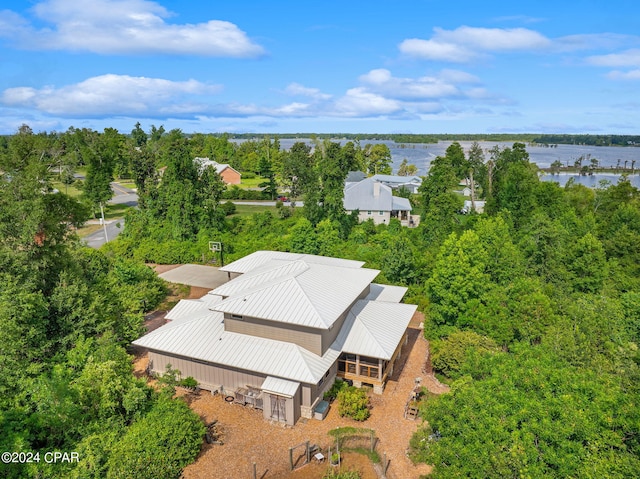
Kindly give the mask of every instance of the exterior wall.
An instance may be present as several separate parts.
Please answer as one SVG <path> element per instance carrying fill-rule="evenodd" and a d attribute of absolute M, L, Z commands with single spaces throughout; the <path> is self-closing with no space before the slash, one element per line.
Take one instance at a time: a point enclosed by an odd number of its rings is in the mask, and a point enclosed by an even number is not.
<path fill-rule="evenodd" d="M 292 426 L 297 422 L 300 417 L 301 405 L 301 388 L 298 388 L 298 390 L 292 398 L 285 398 L 285 408 L 286 412 L 285 415 L 286 421 L 281 421 L 286 424 Z M 271 399 L 272 395 L 268 393 L 264 393 L 263 396 L 263 417 L 268 420 L 276 420 L 271 417 L 272 409 Z"/>
<path fill-rule="evenodd" d="M 241 177 L 240 173 L 228 167 L 220 173 L 220 175 L 224 183 L 229 184 L 241 184 Z"/>
<path fill-rule="evenodd" d="M 379 211 L 372 211 L 370 216 L 367 211 L 360 210 L 358 216 L 358 221 L 361 223 L 373 218 L 374 224 L 389 224 L 390 218 L 390 211 L 383 211 L 383 214 L 381 216 Z M 350 215 L 351 211 L 348 211 L 346 213 Z"/>
<path fill-rule="evenodd" d="M 237 333 L 293 343 L 298 345 L 319 356 L 323 355 L 322 348 L 322 338 L 323 330 L 259 319 L 245 316 L 242 320 L 236 319 L 232 319 L 230 315 L 225 313 L 225 330 Z"/>
<path fill-rule="evenodd" d="M 248 385 L 259 388 L 265 380 L 266 376 L 248 371 L 225 367 L 225 366 L 201 362 L 195 360 L 152 351 L 149 351 L 149 366 L 152 372 L 162 374 L 166 371 L 166 365 L 171 364 L 172 368 L 180 370 L 182 377 L 193 376 L 199 383 L 201 388 L 208 390 L 214 390 L 218 388 L 229 391 L 239 387 L 245 387 Z"/>

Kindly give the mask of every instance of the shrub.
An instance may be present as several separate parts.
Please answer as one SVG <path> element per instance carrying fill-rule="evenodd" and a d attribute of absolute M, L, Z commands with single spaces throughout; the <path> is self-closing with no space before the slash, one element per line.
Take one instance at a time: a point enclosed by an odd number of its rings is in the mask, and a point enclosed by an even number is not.
<path fill-rule="evenodd" d="M 180 386 L 188 388 L 195 388 L 199 385 L 196 379 L 190 376 L 189 377 L 182 379 L 179 383 Z"/>
<path fill-rule="evenodd" d="M 230 216 L 236 212 L 236 206 L 234 203 L 230 201 L 226 201 L 226 202 L 221 204 L 221 207 L 224 212 L 226 216 Z"/>
<path fill-rule="evenodd" d="M 327 401 L 331 401 L 337 398 L 339 391 L 348 386 L 346 382 L 340 379 L 336 379 L 334 383 L 331 388 L 324 393 L 323 399 Z"/>
<path fill-rule="evenodd" d="M 338 402 L 338 409 L 340 417 L 349 417 L 358 421 L 364 421 L 370 416 L 369 405 L 369 399 L 366 392 L 353 386 L 347 386 L 340 390 L 337 396 Z"/>

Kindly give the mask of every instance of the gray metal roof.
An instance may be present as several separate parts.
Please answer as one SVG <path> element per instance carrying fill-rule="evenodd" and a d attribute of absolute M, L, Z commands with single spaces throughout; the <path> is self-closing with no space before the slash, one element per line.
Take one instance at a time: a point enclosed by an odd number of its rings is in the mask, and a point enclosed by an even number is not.
<path fill-rule="evenodd" d="M 357 183 L 353 183 L 345 186 L 344 193 L 344 206 L 345 210 L 350 211 L 358 210 L 363 211 L 392 211 L 392 189 L 385 185 L 376 182 L 370 178 L 368 178 Z M 376 188 L 379 188 L 377 196 L 375 193 Z"/>
<path fill-rule="evenodd" d="M 271 376 L 282 381 L 284 379 L 313 384 L 321 379 L 343 351 L 385 359 L 390 359 L 416 309 L 416 305 L 398 304 L 407 288 L 372 284 L 370 297 L 377 300 L 356 300 L 336 339 L 322 357 L 292 343 L 225 331 L 223 312 L 208 310 L 225 304 L 237 306 L 241 303 L 250 303 L 248 311 L 263 309 L 278 318 L 289 318 L 290 322 L 297 324 L 318 321 L 326 326 L 325 319 L 345 312 L 357 297 L 352 295 L 377 275 L 378 271 L 355 267 L 335 267 L 298 261 L 288 262 L 276 261 L 262 266 L 220 287 L 240 287 L 225 300 L 217 303 L 221 296 L 214 290 L 199 300 L 183 300 L 168 315 L 177 319 L 136 340 L 134 344 L 148 349 Z"/>
<path fill-rule="evenodd" d="M 413 315 L 418 305 L 392 303 L 388 302 L 360 300 L 356 303 L 350 313 L 345 328 L 349 328 L 349 333 L 342 347 L 343 352 L 362 355 L 389 360 L 392 356 L 402 338 Z"/>
<path fill-rule="evenodd" d="M 301 260 L 281 264 L 277 262 L 271 267 L 259 268 L 235 279 L 213 290 L 213 294 L 229 297 L 214 305 L 212 309 L 222 312 L 323 329 L 329 329 L 334 323 L 363 292 L 380 271 L 372 269 L 330 266 L 310 263 Z"/>
<path fill-rule="evenodd" d="M 400 197 L 393 196 L 392 199 L 392 210 L 395 211 L 411 211 L 412 208 L 409 199 Z"/>
<path fill-rule="evenodd" d="M 271 376 L 267 376 L 262 384 L 260 389 L 264 392 L 288 397 L 292 397 L 296 394 L 299 387 L 300 383 L 291 381 L 284 379 Z"/>
<path fill-rule="evenodd" d="M 399 303 L 405 295 L 408 288 L 400 286 L 387 285 L 372 283 L 370 287 L 370 294 L 364 299 L 371 300 Z"/>
<path fill-rule="evenodd" d="M 257 251 L 220 268 L 220 271 L 243 274 L 253 270 L 262 266 L 266 263 L 276 260 L 281 261 L 292 261 L 303 260 L 308 263 L 331 265 L 335 266 L 361 268 L 365 263 L 360 261 L 306 254 L 295 253 L 274 251 Z"/>
<path fill-rule="evenodd" d="M 208 314 L 210 312 L 209 307 L 210 303 L 197 299 L 182 299 L 165 315 L 165 319 L 172 320 L 172 321 L 192 318 Z"/>
<path fill-rule="evenodd" d="M 208 315 L 182 321 L 171 322 L 140 338 L 132 343 L 138 346 L 161 352 L 187 357 L 206 362 L 307 383 L 317 383 L 334 363 L 340 354 L 337 342 L 321 357 L 295 344 L 225 331 L 223 321 L 223 313 L 213 312 Z"/>
<path fill-rule="evenodd" d="M 373 180 L 395 186 L 400 186 L 405 184 L 409 184 L 418 185 L 422 183 L 422 179 L 418 176 L 406 176 L 390 175 L 376 174 L 371 177 Z"/>

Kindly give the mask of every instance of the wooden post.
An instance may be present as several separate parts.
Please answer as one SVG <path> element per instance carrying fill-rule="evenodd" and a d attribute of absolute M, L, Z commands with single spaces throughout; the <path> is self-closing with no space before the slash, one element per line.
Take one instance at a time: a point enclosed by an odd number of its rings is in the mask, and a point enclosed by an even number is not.
<path fill-rule="evenodd" d="M 310 441 L 306 441 L 306 463 L 309 463 L 311 459 L 310 456 Z"/>
<path fill-rule="evenodd" d="M 257 467 L 255 462 L 253 462 L 253 479 L 257 479 Z"/>
<path fill-rule="evenodd" d="M 293 472 L 294 467 L 293 458 L 293 448 L 290 447 L 289 450 L 290 468 Z"/>

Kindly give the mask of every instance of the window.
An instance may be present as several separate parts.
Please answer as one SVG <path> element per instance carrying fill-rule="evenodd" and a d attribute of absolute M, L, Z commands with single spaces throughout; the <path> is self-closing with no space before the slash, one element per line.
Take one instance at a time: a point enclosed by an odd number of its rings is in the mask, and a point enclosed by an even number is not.
<path fill-rule="evenodd" d="M 231 318 L 234 319 L 239 320 L 243 320 L 243 316 L 241 315 L 235 314 L 231 314 Z"/>
<path fill-rule="evenodd" d="M 384 213 L 383 211 L 379 211 L 379 215 L 381 216 L 385 214 Z"/>
<path fill-rule="evenodd" d="M 372 215 L 372 211 L 367 211 L 367 215 L 371 216 Z"/>

